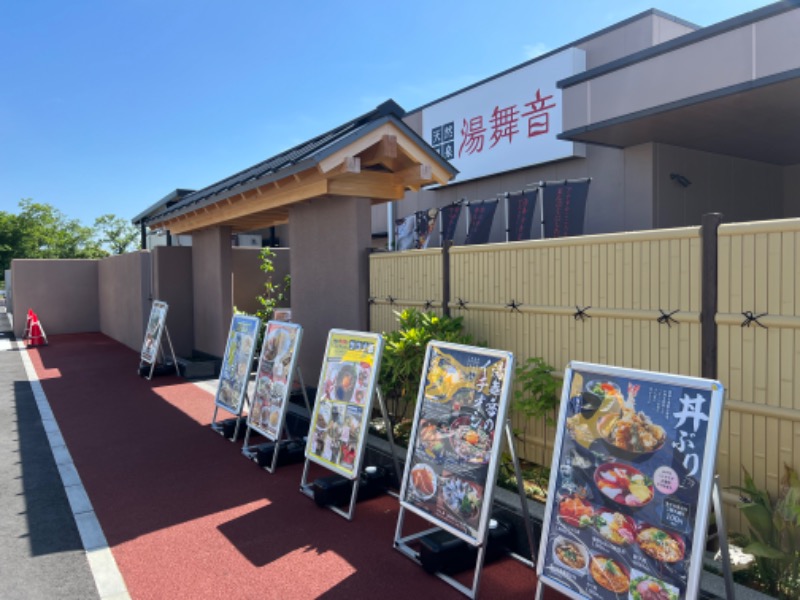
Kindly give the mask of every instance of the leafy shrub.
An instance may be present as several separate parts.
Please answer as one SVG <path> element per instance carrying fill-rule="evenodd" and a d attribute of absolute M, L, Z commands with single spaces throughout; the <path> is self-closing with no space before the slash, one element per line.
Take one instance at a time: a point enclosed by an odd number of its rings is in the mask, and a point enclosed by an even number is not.
<path fill-rule="evenodd" d="M 291 285 L 291 275 L 286 275 L 281 282 L 275 283 L 270 276 L 264 284 L 264 291 L 255 298 L 259 305 L 254 315 L 260 318 L 260 327 L 256 343 L 256 356 L 260 355 L 260 351 L 266 327 L 266 323 L 273 318 L 274 312 L 288 297 L 288 293 Z M 261 260 L 260 270 L 268 274 L 274 272 L 273 260 L 275 253 L 268 247 L 263 247 L 260 252 L 259 256 Z M 249 314 L 244 311 L 240 311 L 234 306 L 234 314 Z"/>
<path fill-rule="evenodd" d="M 553 415 L 559 401 L 558 396 L 559 381 L 552 375 L 554 368 L 539 357 L 532 357 L 516 366 L 515 373 L 516 389 L 514 393 L 514 408 L 523 414 L 527 418 L 544 418 L 549 425 L 554 423 Z"/>
<path fill-rule="evenodd" d="M 749 472 L 744 468 L 745 486 L 732 488 L 742 493 L 739 509 L 748 521 L 750 535 L 736 535 L 731 538 L 743 547 L 743 552 L 756 556 L 755 580 L 759 587 L 774 597 L 784 599 L 800 597 L 800 478 L 793 468 L 786 464 L 780 496 L 773 501 L 769 493 L 758 488 Z"/>
<path fill-rule="evenodd" d="M 430 341 L 440 341 L 471 345 L 476 345 L 472 337 L 463 331 L 463 317 L 438 316 L 433 313 L 425 313 L 412 308 L 395 313 L 400 325 L 398 330 L 383 334 L 385 342 L 379 378 L 379 383 L 391 415 L 398 419 L 408 416 L 409 408 L 414 406 L 417 398 L 427 345 Z"/>

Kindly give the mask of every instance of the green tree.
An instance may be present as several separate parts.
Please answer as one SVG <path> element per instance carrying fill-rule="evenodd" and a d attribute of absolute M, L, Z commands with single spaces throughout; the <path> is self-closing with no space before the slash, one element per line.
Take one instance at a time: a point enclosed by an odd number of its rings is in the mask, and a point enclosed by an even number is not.
<path fill-rule="evenodd" d="M 109 249 L 112 254 L 122 254 L 136 249 L 136 242 L 139 235 L 139 230 L 128 221 L 112 214 L 104 214 L 96 219 L 94 223 L 94 227 L 99 243 Z"/>
<path fill-rule="evenodd" d="M 35 203 L 30 199 L 23 199 L 19 205 L 21 210 L 17 217 L 17 224 L 23 236 L 18 247 L 18 254 L 13 258 L 97 258 L 107 255 L 98 245 L 94 238 L 94 231 L 89 227 L 83 226 L 77 219 L 69 219 L 59 210 L 48 204 Z"/>
<path fill-rule="evenodd" d="M 69 219 L 59 210 L 48 204 L 37 203 L 30 199 L 24 199 L 19 202 L 19 214 L 0 211 L 0 276 L 4 277 L 5 270 L 9 268 L 12 260 L 16 258 L 99 258 L 108 255 L 95 240 L 95 233 L 92 228 L 84 226 L 76 219 Z"/>

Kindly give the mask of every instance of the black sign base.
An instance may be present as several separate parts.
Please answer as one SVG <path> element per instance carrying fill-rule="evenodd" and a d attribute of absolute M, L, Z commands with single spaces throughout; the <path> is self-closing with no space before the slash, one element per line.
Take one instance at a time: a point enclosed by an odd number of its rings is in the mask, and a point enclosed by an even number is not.
<path fill-rule="evenodd" d="M 148 377 L 152 367 L 152 377 L 168 375 L 174 375 L 176 372 L 176 368 L 174 363 L 168 361 L 165 363 L 158 362 L 154 367 L 147 363 L 141 362 L 139 366 L 138 373 L 140 377 Z"/>
<path fill-rule="evenodd" d="M 220 421 L 215 424 L 216 425 L 215 429 L 225 437 L 233 441 L 238 441 L 243 439 L 247 428 L 246 423 L 246 417 L 240 417 L 238 418 L 232 418 Z M 236 431 L 237 421 L 239 425 L 238 433 L 235 440 L 234 437 Z"/>
<path fill-rule="evenodd" d="M 303 462 L 305 445 L 302 441 L 286 440 L 280 441 L 280 448 L 276 466 L 283 466 Z M 261 468 L 271 467 L 276 446 L 276 442 L 267 442 L 256 447 L 255 452 L 255 460 Z"/>
<path fill-rule="evenodd" d="M 475 567 L 478 549 L 444 530 L 439 530 L 424 536 L 419 539 L 421 547 L 419 557 L 423 569 L 430 574 L 441 573 L 452 575 Z M 485 564 L 505 555 L 513 544 L 513 531 L 510 524 L 498 521 L 496 527 L 489 529 L 487 552 L 484 562 Z"/>
<path fill-rule="evenodd" d="M 353 481 L 339 475 L 334 475 L 315 480 L 312 485 L 313 498 L 316 504 L 321 507 L 334 506 L 344 506 L 350 502 Z M 360 477 L 357 501 L 361 501 L 376 497 L 386 492 L 393 478 L 391 471 L 381 467 L 367 467 Z"/>

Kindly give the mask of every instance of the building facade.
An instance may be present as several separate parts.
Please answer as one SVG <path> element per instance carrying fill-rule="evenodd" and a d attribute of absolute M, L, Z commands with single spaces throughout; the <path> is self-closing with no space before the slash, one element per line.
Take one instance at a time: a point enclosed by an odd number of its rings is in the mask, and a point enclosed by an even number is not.
<path fill-rule="evenodd" d="M 703 29 L 657 10 L 649 10 L 405 114 L 405 122 L 461 171 L 450 184 L 407 193 L 405 199 L 388 208 L 380 205 L 373 210 L 373 231 L 377 236 L 389 231 L 388 223 L 417 211 L 438 209 L 459 201 L 474 202 L 499 199 L 489 242 L 505 240 L 504 195 L 535 188 L 539 183 L 590 178 L 583 232 L 589 234 L 697 225 L 704 213 L 721 212 L 726 222 L 800 217 L 800 81 L 800 4 L 782 1 Z M 453 242 L 464 243 L 467 229 L 463 211 Z M 541 201 L 537 206 L 530 238 L 540 237 Z M 435 232 L 430 244 L 442 242 Z"/>

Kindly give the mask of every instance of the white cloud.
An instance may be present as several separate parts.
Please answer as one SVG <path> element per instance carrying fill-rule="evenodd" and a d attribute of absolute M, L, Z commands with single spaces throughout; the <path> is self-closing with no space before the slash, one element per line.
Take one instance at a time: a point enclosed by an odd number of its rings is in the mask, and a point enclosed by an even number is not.
<path fill-rule="evenodd" d="M 530 45 L 523 45 L 523 51 L 526 59 L 532 59 L 546 53 L 551 49 L 547 45 L 539 41 L 538 43 Z"/>

